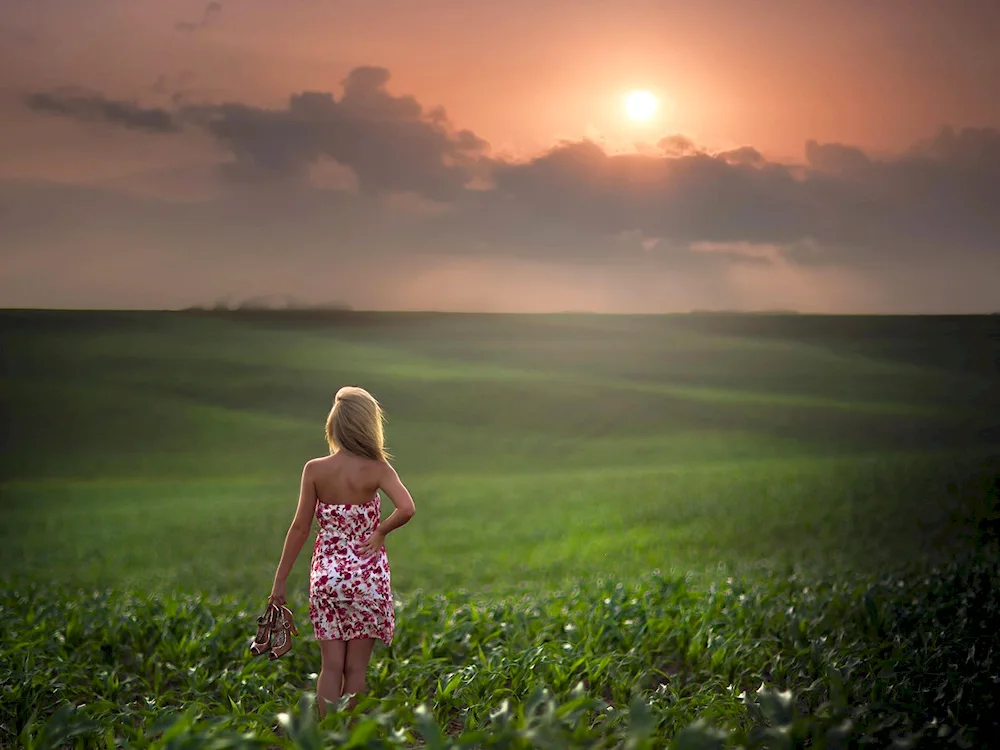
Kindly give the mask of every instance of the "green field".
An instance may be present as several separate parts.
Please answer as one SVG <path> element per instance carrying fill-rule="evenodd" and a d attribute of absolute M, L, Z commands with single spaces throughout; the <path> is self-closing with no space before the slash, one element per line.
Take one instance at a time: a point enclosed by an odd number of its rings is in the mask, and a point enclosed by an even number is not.
<path fill-rule="evenodd" d="M 746 729 L 754 714 L 724 691 L 735 674 L 782 689 L 809 685 L 810 668 L 825 679 L 835 656 L 783 678 L 749 620 L 792 617 L 762 605 L 726 626 L 716 598 L 745 585 L 772 604 L 813 585 L 846 586 L 826 602 L 850 621 L 866 587 L 891 576 L 929 571 L 961 577 L 974 567 L 989 579 L 1000 466 L 1000 317 L 624 316 L 555 315 L 86 313 L 8 311 L 0 314 L 2 432 L 0 436 L 0 562 L 5 572 L 3 626 L 28 642 L 42 638 L 39 622 L 69 622 L 111 595 L 116 616 L 132 622 L 165 606 L 183 629 L 211 610 L 215 636 L 211 659 L 192 646 L 167 660 L 180 670 L 183 658 L 226 664 L 234 679 L 273 680 L 279 700 L 294 701 L 318 666 L 318 648 L 303 640 L 289 665 L 244 665 L 250 622 L 267 593 L 295 504 L 301 463 L 326 451 L 322 426 L 336 388 L 352 383 L 371 389 L 388 411 L 388 445 L 417 505 L 417 516 L 387 541 L 400 608 L 399 641 L 391 652 L 376 650 L 372 691 L 387 701 L 427 702 L 437 722 L 479 729 L 505 696 L 522 712 L 532 688 L 546 686 L 566 706 L 573 686 L 609 658 L 604 690 L 584 690 L 583 698 L 628 703 L 636 692 L 653 706 L 653 736 L 662 741 L 699 716 Z M 505 645 L 521 654 L 549 643 L 545 620 L 581 628 L 619 583 L 634 590 L 640 609 L 613 622 L 648 624 L 616 645 L 600 627 L 542 666 L 520 665 L 537 679 L 504 693 L 494 651 L 468 651 L 469 635 L 520 602 L 540 613 Z M 133 726 L 134 738 L 153 731 L 140 719 L 92 707 L 109 699 L 106 688 L 65 679 L 57 687 L 24 688 L 2 711 L 3 743 L 50 714 L 64 701 L 89 704 L 99 725 Z M 668 710 L 655 705 L 654 667 L 638 664 L 637 653 L 703 670 L 697 689 L 680 687 Z M 85 668 L 83 652 L 36 645 L 38 669 Z M 308 544 L 289 584 L 292 605 L 304 627 Z M 235 710 L 220 697 L 229 689 L 204 687 L 205 715 L 252 715 L 265 708 Z M 189 704 L 194 694 L 174 685 L 150 715 Z M 730 646 L 726 656 L 713 656 L 702 643 L 710 621 Z M 910 698 L 891 710 L 921 726 L 927 721 Z M 159 692 L 138 667 L 133 699 Z M 8 649 L 4 657 L 23 681 L 29 668 Z M 478 675 L 445 691 L 460 667 Z M 868 612 L 858 626 L 877 652 Z M 691 638 L 675 647 L 667 634 L 686 628 Z M 808 630 L 833 626 L 817 613 Z M 806 608 L 825 611 L 813 593 Z M 871 606 L 892 607 L 888 593 Z"/>

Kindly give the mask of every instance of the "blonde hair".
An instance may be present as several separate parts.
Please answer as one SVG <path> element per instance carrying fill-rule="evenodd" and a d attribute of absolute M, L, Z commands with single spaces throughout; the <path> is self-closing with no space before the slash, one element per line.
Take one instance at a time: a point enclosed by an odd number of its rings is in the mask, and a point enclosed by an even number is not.
<path fill-rule="evenodd" d="M 326 438 L 332 453 L 341 450 L 376 461 L 386 461 L 390 457 L 384 446 L 384 434 L 383 427 L 385 419 L 382 408 L 375 398 L 365 389 L 355 386 L 344 386 L 336 394 L 333 405 L 326 422 Z"/>

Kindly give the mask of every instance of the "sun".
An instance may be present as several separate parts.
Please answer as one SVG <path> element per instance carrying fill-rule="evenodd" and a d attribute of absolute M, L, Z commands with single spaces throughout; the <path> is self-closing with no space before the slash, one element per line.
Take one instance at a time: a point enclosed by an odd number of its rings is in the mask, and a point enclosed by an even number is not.
<path fill-rule="evenodd" d="M 651 92 L 643 90 L 635 90 L 628 93 L 625 98 L 625 111 L 629 118 L 636 121 L 643 121 L 650 120 L 655 114 L 658 108 L 659 103 L 656 97 Z"/>

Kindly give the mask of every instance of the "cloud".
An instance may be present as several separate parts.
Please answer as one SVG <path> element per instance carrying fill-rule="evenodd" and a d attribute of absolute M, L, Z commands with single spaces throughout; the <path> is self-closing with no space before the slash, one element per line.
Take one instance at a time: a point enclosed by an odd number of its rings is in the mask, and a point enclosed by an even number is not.
<path fill-rule="evenodd" d="M 680 134 L 674 134 L 660 139 L 657 144 L 663 155 L 676 157 L 696 154 L 701 151 L 694 142 L 689 138 Z"/>
<path fill-rule="evenodd" d="M 175 24 L 175 30 L 188 33 L 196 32 L 208 26 L 221 12 L 223 8 L 222 3 L 213 0 L 205 6 L 201 20 L 194 22 L 180 21 Z"/>
<path fill-rule="evenodd" d="M 1000 240 L 1000 214 L 991 205 L 1000 191 L 1000 131 L 986 128 L 954 130 L 947 127 L 934 137 L 895 157 L 875 158 L 850 145 L 807 142 L 803 165 L 768 162 L 752 147 L 712 154 L 676 137 L 661 145 L 664 154 L 613 154 L 590 142 L 562 144 L 526 162 L 499 164 L 493 175 L 501 195 L 533 215 L 586 225 L 593 232 L 615 233 L 632 228 L 681 243 L 758 243 L 784 247 L 789 257 L 801 262 L 833 262 L 878 263 L 888 256 L 920 262 L 930 257 L 995 254 Z"/>
<path fill-rule="evenodd" d="M 590 142 L 563 144 L 527 162 L 498 164 L 493 177 L 504 200 L 520 206 L 525 212 L 587 226 L 590 231 L 608 233 L 636 229 L 677 242 L 733 242 L 742 241 L 780 243 L 795 240 L 808 231 L 808 200 L 790 169 L 783 165 L 766 163 L 758 165 L 736 162 L 682 144 L 679 154 L 674 142 L 667 154 L 613 154 Z"/>
<path fill-rule="evenodd" d="M 144 130 L 157 133 L 169 133 L 179 131 L 179 126 L 173 114 L 163 108 L 144 108 L 133 102 L 111 100 L 99 95 L 71 90 L 64 90 L 53 92 L 39 92 L 26 95 L 24 99 L 26 106 L 35 111 L 62 116 L 82 121 L 104 122 L 136 130 Z"/>
<path fill-rule="evenodd" d="M 845 175 L 865 173 L 872 166 L 872 161 L 858 148 L 837 143 L 823 144 L 811 140 L 806 142 L 805 155 L 807 164 L 816 171 Z"/>
<path fill-rule="evenodd" d="M 763 155 L 755 148 L 749 146 L 745 146 L 731 150 L 719 152 L 715 155 L 724 161 L 749 166 L 762 166 L 766 163 Z"/>
<path fill-rule="evenodd" d="M 387 69 L 361 66 L 346 77 L 339 101 L 329 92 L 303 92 L 291 96 L 284 108 L 270 109 L 238 103 L 187 105 L 172 110 L 149 108 L 89 95 L 61 92 L 32 93 L 25 98 L 30 109 L 81 120 L 102 119 L 111 124 L 164 133 L 179 131 L 183 125 L 209 133 L 233 158 L 224 171 L 234 182 L 308 180 L 320 162 L 332 161 L 354 172 L 359 190 L 366 193 L 418 193 L 437 201 L 447 201 L 459 194 L 489 166 L 484 158 L 489 145 L 470 131 L 452 128 L 442 108 L 426 111 L 413 97 L 390 95 L 386 87 L 390 79 Z"/>
<path fill-rule="evenodd" d="M 990 128 L 945 129 L 893 156 L 875 156 L 852 144 L 806 142 L 801 163 L 772 162 L 751 145 L 716 152 L 678 133 L 638 152 L 616 153 L 590 140 L 560 143 L 530 158 L 517 160 L 491 154 L 489 144 L 472 132 L 454 127 L 442 108 L 426 108 L 412 96 L 391 94 L 389 70 L 362 66 L 348 73 L 339 98 L 330 92 L 297 92 L 282 107 L 268 108 L 236 102 L 149 108 L 90 95 L 40 92 L 27 96 L 28 107 L 54 115 L 89 120 L 161 134 L 189 128 L 210 136 L 228 158 L 221 174 L 231 186 L 292 186 L 322 192 L 327 207 L 350 205 L 356 236 L 379 237 L 386 212 L 409 217 L 406 237 L 382 238 L 387 244 L 428 244 L 459 253 L 496 252 L 538 260 L 600 264 L 627 262 L 693 269 L 731 265 L 763 267 L 784 263 L 813 268 L 836 265 L 865 268 L 996 258 L 1000 237 L 1000 214 L 992 204 L 1000 191 L 1000 132 Z M 418 239 L 412 222 L 423 223 L 425 235 Z"/>

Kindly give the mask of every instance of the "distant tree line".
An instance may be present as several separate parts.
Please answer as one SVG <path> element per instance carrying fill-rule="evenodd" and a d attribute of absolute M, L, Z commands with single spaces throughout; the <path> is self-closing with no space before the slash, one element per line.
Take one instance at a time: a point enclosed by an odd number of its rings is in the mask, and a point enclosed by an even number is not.
<path fill-rule="evenodd" d="M 802 312 L 792 309 L 788 309 L 777 308 L 773 309 L 748 310 L 734 309 L 692 309 L 689 314 L 696 315 L 798 315 Z"/>
<path fill-rule="evenodd" d="M 338 302 L 305 302 L 290 295 L 259 295 L 245 298 L 236 302 L 229 298 L 223 298 L 217 301 L 212 305 L 196 305 L 185 308 L 186 312 L 244 313 L 259 312 L 293 312 L 297 311 L 308 312 L 338 312 L 351 311 L 352 307 L 346 303 Z"/>

